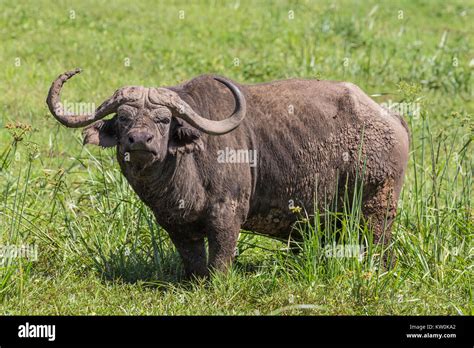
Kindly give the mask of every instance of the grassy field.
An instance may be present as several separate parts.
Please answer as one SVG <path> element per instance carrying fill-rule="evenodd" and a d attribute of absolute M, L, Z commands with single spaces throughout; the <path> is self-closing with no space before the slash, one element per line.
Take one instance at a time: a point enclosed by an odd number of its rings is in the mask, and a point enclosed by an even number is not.
<path fill-rule="evenodd" d="M 0 1 L 0 246 L 35 246 L 38 258 L 3 258 L 0 264 L 0 314 L 233 314 L 330 315 L 434 314 L 473 315 L 473 296 L 473 107 L 472 74 L 474 65 L 472 20 L 474 5 L 472 1 L 306 1 L 275 2 L 265 1 L 201 1 L 197 2 L 108 1 L 16 1 Z M 183 282 L 180 261 L 164 230 L 155 224 L 151 212 L 139 201 L 119 172 L 113 150 L 82 146 L 81 131 L 63 128 L 50 116 L 44 101 L 51 82 L 59 73 L 77 67 L 85 71 L 65 88 L 63 99 L 73 102 L 99 103 L 123 85 L 163 86 L 176 84 L 203 73 L 216 73 L 247 83 L 294 77 L 346 80 L 357 84 L 379 103 L 405 103 L 404 116 L 412 131 L 412 142 L 409 168 L 391 243 L 386 250 L 369 244 L 364 259 L 327 257 L 319 241 L 323 233 L 309 218 L 298 225 L 308 236 L 298 255 L 286 251 L 284 243 L 242 233 L 236 262 L 228 275 L 217 274 L 207 282 Z M 347 242 L 357 235 L 371 233 L 352 221 L 350 210 L 346 216 Z M 397 257 L 389 271 L 380 266 L 383 252 Z"/>

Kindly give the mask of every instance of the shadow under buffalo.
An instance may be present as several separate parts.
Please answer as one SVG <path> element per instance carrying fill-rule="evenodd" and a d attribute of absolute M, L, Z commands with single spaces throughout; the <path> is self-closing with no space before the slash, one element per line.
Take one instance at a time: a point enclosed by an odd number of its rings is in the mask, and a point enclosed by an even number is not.
<path fill-rule="evenodd" d="M 95 261 L 95 267 L 103 280 L 107 282 L 121 282 L 133 284 L 140 282 L 147 286 L 154 287 L 159 287 L 168 284 L 179 284 L 183 282 L 184 278 L 184 273 L 179 255 L 176 251 L 170 251 L 163 255 L 157 255 L 152 252 L 118 251 L 104 255 L 100 255 L 99 259 Z"/>
<path fill-rule="evenodd" d="M 130 251 L 120 250 L 106 255 L 102 254 L 94 261 L 96 270 L 105 282 L 120 282 L 134 284 L 139 282 L 147 286 L 155 288 L 162 288 L 169 284 L 184 286 L 190 283 L 189 279 L 185 278 L 184 271 L 180 257 L 176 250 L 170 250 L 163 253 L 153 253 L 153 251 Z M 233 266 L 234 270 L 243 275 L 254 274 L 265 268 L 266 262 L 266 258 L 249 259 L 243 255 L 238 255 L 234 261 Z"/>

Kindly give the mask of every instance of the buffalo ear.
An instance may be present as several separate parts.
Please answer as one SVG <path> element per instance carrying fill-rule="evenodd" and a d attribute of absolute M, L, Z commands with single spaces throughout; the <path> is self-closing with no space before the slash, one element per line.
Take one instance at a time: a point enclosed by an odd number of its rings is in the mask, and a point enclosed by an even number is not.
<path fill-rule="evenodd" d="M 179 152 L 180 153 L 190 153 L 194 151 L 201 151 L 203 148 L 203 143 L 201 139 L 201 132 L 186 123 L 186 122 L 179 119 L 172 119 L 175 121 L 172 130 L 171 137 L 168 150 L 170 154 L 175 155 Z"/>
<path fill-rule="evenodd" d="M 94 123 L 84 128 L 83 133 L 84 138 L 83 143 L 84 145 L 89 144 L 96 145 L 104 147 L 110 147 L 118 145 L 117 144 L 116 129 L 116 119 L 115 117 L 109 120 L 101 120 Z"/>

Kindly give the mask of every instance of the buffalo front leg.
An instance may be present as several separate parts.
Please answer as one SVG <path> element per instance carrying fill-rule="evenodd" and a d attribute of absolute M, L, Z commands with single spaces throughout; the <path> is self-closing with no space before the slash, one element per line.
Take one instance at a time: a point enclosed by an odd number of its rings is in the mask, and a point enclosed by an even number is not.
<path fill-rule="evenodd" d="M 211 227 L 208 233 L 209 255 L 209 261 L 208 266 L 210 271 L 218 271 L 225 272 L 232 263 L 235 255 L 235 251 L 240 230 L 240 225 L 232 225 L 234 226 L 218 227 Z"/>
<path fill-rule="evenodd" d="M 228 197 L 224 197 L 212 205 L 212 209 L 210 209 L 206 227 L 209 251 L 208 267 L 210 271 L 216 271 L 225 272 L 231 264 L 235 256 L 235 252 L 238 238 L 243 220 L 248 211 L 248 203 L 243 199 Z"/>
<path fill-rule="evenodd" d="M 207 258 L 204 237 L 198 238 L 190 238 L 187 236 L 177 233 L 169 233 L 171 239 L 180 255 L 184 266 L 186 279 L 189 279 L 193 277 L 204 277 L 208 276 L 207 263 Z"/>

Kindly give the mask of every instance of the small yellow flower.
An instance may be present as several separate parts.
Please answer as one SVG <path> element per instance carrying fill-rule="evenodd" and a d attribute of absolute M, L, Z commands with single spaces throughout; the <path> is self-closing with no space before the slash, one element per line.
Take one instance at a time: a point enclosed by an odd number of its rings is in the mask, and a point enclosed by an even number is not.
<path fill-rule="evenodd" d="M 362 275 L 364 279 L 368 279 L 367 280 L 372 278 L 372 272 L 367 272 Z"/>
<path fill-rule="evenodd" d="M 302 210 L 302 208 L 298 206 L 292 206 L 294 207 L 290 207 L 290 210 L 291 212 L 296 214 L 301 212 Z"/>

